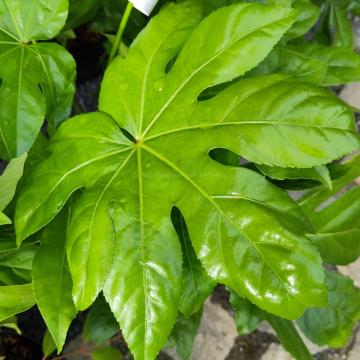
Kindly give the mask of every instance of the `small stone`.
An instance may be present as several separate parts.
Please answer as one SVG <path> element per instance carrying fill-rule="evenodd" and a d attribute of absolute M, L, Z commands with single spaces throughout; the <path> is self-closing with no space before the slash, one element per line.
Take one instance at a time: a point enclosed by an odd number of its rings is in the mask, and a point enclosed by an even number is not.
<path fill-rule="evenodd" d="M 339 96 L 341 99 L 350 105 L 356 108 L 360 108 L 360 82 L 354 82 L 344 87 Z"/>
<path fill-rule="evenodd" d="M 348 265 L 344 266 L 337 266 L 338 269 L 341 274 L 351 277 L 354 281 L 354 284 L 355 286 L 360 288 L 360 257 L 359 259 L 352 263 Z"/>
<path fill-rule="evenodd" d="M 293 357 L 288 353 L 287 353 L 281 345 L 274 343 L 270 345 L 268 349 L 264 355 L 262 355 L 261 360 L 293 360 Z"/>
<path fill-rule="evenodd" d="M 224 359 L 232 347 L 237 336 L 237 332 L 234 320 L 228 312 L 223 309 L 220 305 L 207 301 L 204 306 L 203 315 L 199 330 L 194 342 L 193 351 L 191 358 L 191 360 L 215 360 Z"/>

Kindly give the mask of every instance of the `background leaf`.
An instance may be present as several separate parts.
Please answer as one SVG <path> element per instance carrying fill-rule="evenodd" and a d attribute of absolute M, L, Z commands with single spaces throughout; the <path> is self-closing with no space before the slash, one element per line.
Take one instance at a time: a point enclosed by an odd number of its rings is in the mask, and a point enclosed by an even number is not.
<path fill-rule="evenodd" d="M 94 342 L 95 344 L 99 344 L 103 343 L 110 338 L 120 331 L 119 325 L 111 311 L 109 306 L 101 293 L 99 296 L 91 307 L 87 315 L 84 325 L 83 333 L 86 340 Z"/>
<path fill-rule="evenodd" d="M 95 360 L 121 360 L 122 358 L 121 354 L 119 350 L 113 347 L 101 347 L 103 348 L 96 349 L 96 350 L 92 352 L 92 359 Z"/>
<path fill-rule="evenodd" d="M 199 327 L 201 319 L 202 313 L 202 308 L 199 312 L 187 317 L 179 313 L 178 317 L 168 341 L 171 345 L 175 345 L 177 353 L 182 360 L 186 360 L 190 358 L 192 351 L 193 343 Z"/>
<path fill-rule="evenodd" d="M 328 345 L 332 347 L 341 347 L 346 345 L 352 333 L 355 324 L 360 318 L 360 293 L 359 289 L 355 288 L 351 279 L 334 272 L 328 272 L 327 276 L 329 291 L 329 303 L 327 307 L 321 308 L 313 308 L 307 309 L 303 316 L 298 322 L 301 329 L 310 340 L 319 345 Z"/>
<path fill-rule="evenodd" d="M 316 230 L 316 234 L 308 235 L 313 239 L 319 250 L 325 262 L 338 265 L 348 264 L 356 260 L 360 254 L 360 245 L 358 240 L 360 233 L 360 189 L 356 184 L 354 187 L 354 181 L 359 175 L 360 155 L 345 163 L 340 165 L 333 165 L 332 172 L 342 174 L 337 179 L 333 180 L 333 190 L 326 189 L 325 187 L 319 187 L 309 191 L 298 201 L 306 213 Z"/>
<path fill-rule="evenodd" d="M 35 300 L 32 288 L 32 284 L 27 284 L 23 285 L 0 286 L 0 322 L 18 313 L 23 312 L 35 305 Z"/>

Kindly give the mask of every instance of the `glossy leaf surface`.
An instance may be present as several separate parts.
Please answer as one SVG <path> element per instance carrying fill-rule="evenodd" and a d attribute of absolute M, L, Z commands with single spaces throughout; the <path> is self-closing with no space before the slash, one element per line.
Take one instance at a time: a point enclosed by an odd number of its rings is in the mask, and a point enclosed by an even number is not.
<path fill-rule="evenodd" d="M 69 218 L 70 214 L 70 210 L 66 208 L 47 226 L 41 234 L 39 239 L 41 243 L 40 248 L 34 259 L 32 274 L 34 293 L 38 307 L 53 338 L 57 346 L 58 352 L 61 352 L 70 324 L 77 312 L 74 305 L 71 292 L 72 288 L 72 282 L 70 273 L 68 267 L 65 249 L 65 242 Z"/>
<path fill-rule="evenodd" d="M 183 213 L 195 252 L 209 275 L 215 280 L 250 298 L 254 303 L 270 312 L 289 318 L 298 318 L 306 307 L 322 305 L 327 299 L 319 254 L 303 233 L 310 231 L 308 221 L 288 195 L 267 182 L 262 176 L 247 169 L 222 166 L 207 155 L 212 148 L 227 148 L 257 163 L 277 166 L 300 167 L 318 166 L 357 148 L 359 143 L 350 109 L 327 91 L 280 75 L 259 77 L 238 82 L 208 101 L 197 101 L 198 95 L 207 88 L 236 78 L 257 65 L 271 50 L 295 20 L 291 9 L 244 3 L 220 9 L 201 22 L 202 14 L 195 3 L 166 6 L 150 23 L 133 44 L 126 59 L 117 58 L 106 72 L 100 98 L 100 108 L 103 112 L 76 117 L 61 125 L 50 145 L 51 156 L 37 167 L 27 179 L 17 204 L 16 223 L 18 243 L 48 223 L 77 188 L 85 189 L 73 207 L 67 242 L 67 252 L 74 285 L 73 295 L 77 309 L 87 309 L 102 289 L 136 359 L 153 359 L 164 344 L 175 321 L 180 300 L 182 268 L 181 245 L 169 216 L 174 205 Z M 177 56 L 173 66 L 166 66 Z M 49 167 L 55 170 L 49 175 Z"/>
<path fill-rule="evenodd" d="M 303 316 L 299 321 L 300 328 L 309 339 L 315 343 L 321 345 L 328 345 L 332 347 L 341 347 L 347 344 L 356 323 L 360 318 L 360 291 L 353 286 L 353 281 L 349 278 L 333 272 L 328 272 L 327 276 L 329 291 L 329 303 L 327 307 L 321 308 L 313 308 L 307 309 Z"/>

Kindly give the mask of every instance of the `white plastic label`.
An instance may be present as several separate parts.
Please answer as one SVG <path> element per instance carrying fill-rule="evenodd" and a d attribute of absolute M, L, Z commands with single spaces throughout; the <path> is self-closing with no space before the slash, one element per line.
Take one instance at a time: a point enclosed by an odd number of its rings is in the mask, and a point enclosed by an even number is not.
<path fill-rule="evenodd" d="M 136 9 L 137 9 L 148 16 L 149 16 L 152 11 L 158 2 L 160 0 L 130 0 L 130 1 Z"/>

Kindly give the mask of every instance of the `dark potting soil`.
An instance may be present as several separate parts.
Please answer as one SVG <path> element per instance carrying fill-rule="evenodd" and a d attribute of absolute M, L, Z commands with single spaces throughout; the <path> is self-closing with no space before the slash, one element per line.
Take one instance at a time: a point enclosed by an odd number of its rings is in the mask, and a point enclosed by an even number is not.
<path fill-rule="evenodd" d="M 42 349 L 41 345 L 43 336 L 46 328 L 43 320 L 36 306 L 33 307 L 33 308 L 17 316 L 17 320 L 18 326 L 21 331 L 21 335 L 10 329 L 4 328 L 0 328 L 0 355 L 5 356 L 5 360 L 38 360 L 42 359 Z"/>

